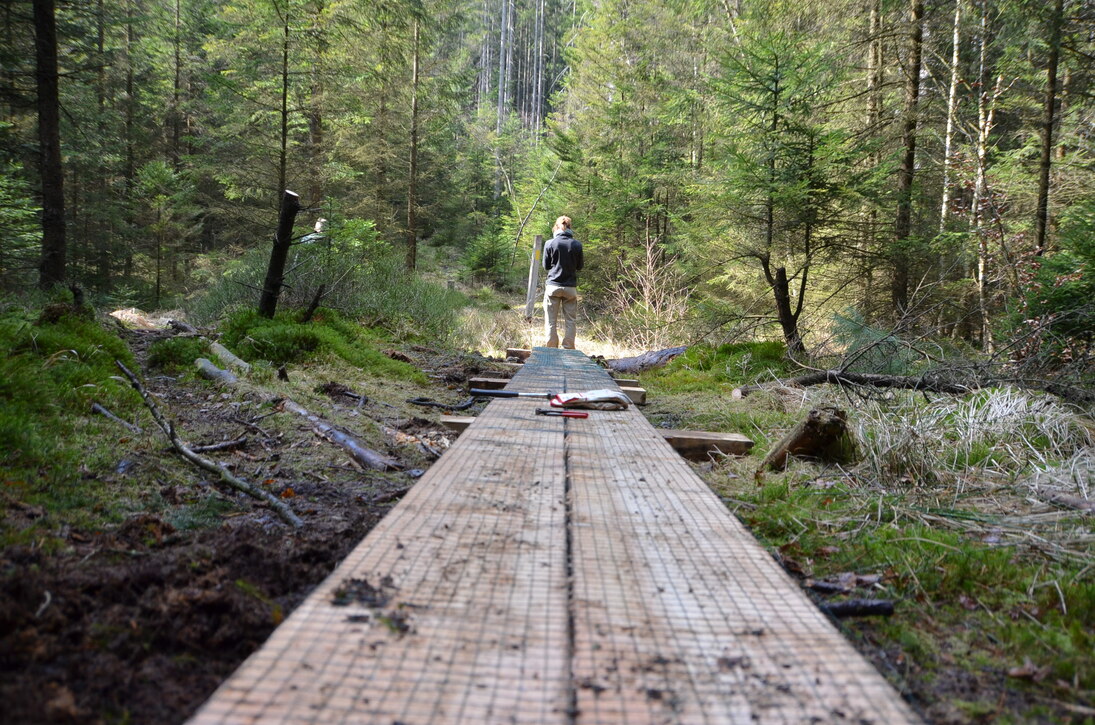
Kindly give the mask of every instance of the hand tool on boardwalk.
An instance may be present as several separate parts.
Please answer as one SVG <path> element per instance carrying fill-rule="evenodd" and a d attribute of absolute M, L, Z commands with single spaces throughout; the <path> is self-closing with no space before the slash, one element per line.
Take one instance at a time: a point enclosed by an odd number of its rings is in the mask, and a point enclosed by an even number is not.
<path fill-rule="evenodd" d="M 535 413 L 539 415 L 560 417 L 583 418 L 589 418 L 589 413 L 584 411 L 568 410 L 536 409 Z"/>
<path fill-rule="evenodd" d="M 624 393 L 618 390 L 606 389 L 561 393 L 548 392 L 544 393 L 521 392 L 506 390 L 493 390 L 472 388 L 469 393 L 474 396 L 483 396 L 509 398 L 536 398 L 549 400 L 552 407 L 567 408 L 585 408 L 605 410 L 617 410 L 626 409 L 630 404 L 630 398 Z"/>
<path fill-rule="evenodd" d="M 501 397 L 502 398 L 533 398 L 550 400 L 556 394 L 552 392 L 544 393 L 540 393 L 522 392 L 506 390 L 498 390 L 475 388 L 471 388 L 469 392 L 473 396 Z"/>

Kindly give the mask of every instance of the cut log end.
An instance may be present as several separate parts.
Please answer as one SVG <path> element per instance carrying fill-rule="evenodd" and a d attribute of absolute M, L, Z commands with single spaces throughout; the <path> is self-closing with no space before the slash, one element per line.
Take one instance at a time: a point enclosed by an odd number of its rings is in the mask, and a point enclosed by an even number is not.
<path fill-rule="evenodd" d="M 761 469 L 782 470 L 786 467 L 788 457 L 793 456 L 831 462 L 844 462 L 850 457 L 850 445 L 848 440 L 845 411 L 834 408 L 819 408 L 810 411 L 806 419 L 795 426 L 773 448 L 761 464 Z"/>

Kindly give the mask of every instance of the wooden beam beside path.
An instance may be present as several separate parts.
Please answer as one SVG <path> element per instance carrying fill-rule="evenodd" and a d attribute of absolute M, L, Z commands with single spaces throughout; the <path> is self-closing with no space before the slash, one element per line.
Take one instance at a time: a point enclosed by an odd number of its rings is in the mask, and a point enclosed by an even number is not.
<path fill-rule="evenodd" d="M 556 723 L 560 725 L 635 723 L 857 722 L 883 724 L 917 722 L 916 716 L 880 674 L 864 660 L 636 408 L 597 412 L 584 419 L 537 417 L 538 400 L 496 399 L 344 561 L 194 715 L 193 723 Z M 521 391 L 593 389 L 612 385 L 608 375 L 578 351 L 537 349 L 509 387 Z"/>

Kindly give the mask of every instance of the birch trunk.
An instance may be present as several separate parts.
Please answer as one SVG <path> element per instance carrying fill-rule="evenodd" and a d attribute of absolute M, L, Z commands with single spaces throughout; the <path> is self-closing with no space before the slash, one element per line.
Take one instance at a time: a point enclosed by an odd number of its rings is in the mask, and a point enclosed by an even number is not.
<path fill-rule="evenodd" d="M 962 5 L 963 0 L 955 0 L 955 8 L 952 35 L 952 51 L 948 94 L 946 128 L 944 138 L 944 148 L 942 194 L 940 213 L 939 232 L 942 233 L 946 231 L 947 222 L 951 200 L 951 173 L 954 162 L 953 157 L 953 142 L 958 102 L 957 95 L 959 82 L 960 48 L 960 28 Z"/>

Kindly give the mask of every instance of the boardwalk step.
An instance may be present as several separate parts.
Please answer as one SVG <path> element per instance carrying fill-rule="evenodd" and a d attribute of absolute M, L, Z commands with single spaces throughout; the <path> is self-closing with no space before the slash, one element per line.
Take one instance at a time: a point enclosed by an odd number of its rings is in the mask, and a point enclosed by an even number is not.
<path fill-rule="evenodd" d="M 505 388 L 510 381 L 509 379 L 501 378 L 474 377 L 468 379 L 468 385 L 469 389 L 474 388 L 485 390 L 500 390 Z"/>
<path fill-rule="evenodd" d="M 627 378 L 613 378 L 614 382 L 621 387 L 640 387 L 639 380 L 635 379 Z"/>
<path fill-rule="evenodd" d="M 707 460 L 710 453 L 717 453 L 727 455 L 742 456 L 748 454 L 754 444 L 752 440 L 740 434 L 683 430 L 660 430 L 658 431 L 673 448 L 683 457 L 689 460 L 702 461 Z M 476 418 L 472 416 L 442 415 L 441 420 L 442 425 L 458 434 L 463 432 Z"/>
<path fill-rule="evenodd" d="M 659 430 L 661 434 L 680 455 L 686 459 L 702 461 L 707 460 L 710 453 L 740 456 L 748 454 L 754 444 L 752 440 L 740 434 L 684 430 Z"/>
<path fill-rule="evenodd" d="M 531 350 L 515 348 L 506 348 L 506 355 L 507 359 L 514 358 L 521 360 L 522 362 L 528 359 L 531 354 Z"/>
<path fill-rule="evenodd" d="M 475 420 L 474 416 L 441 415 L 441 424 L 450 430 L 459 434 L 465 430 Z"/>
<path fill-rule="evenodd" d="M 646 403 L 646 390 L 642 388 L 626 386 L 621 385 L 620 387 L 621 391 L 625 393 L 634 404 L 641 405 Z"/>

